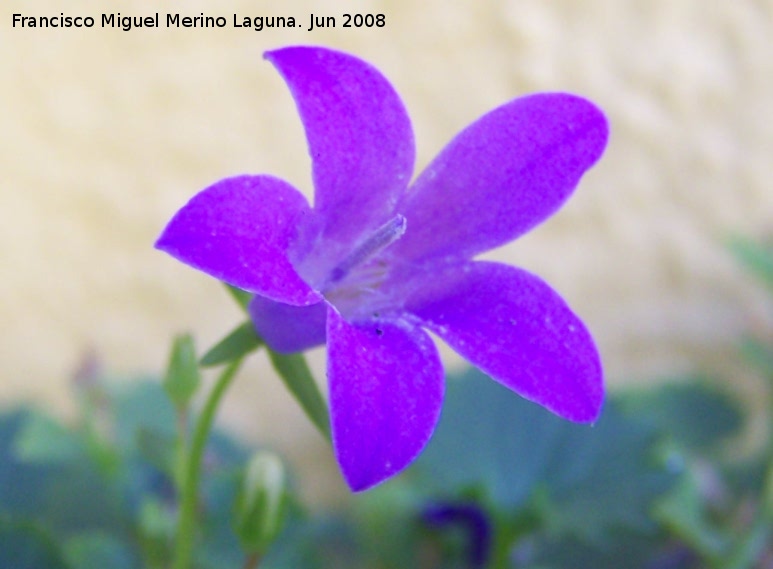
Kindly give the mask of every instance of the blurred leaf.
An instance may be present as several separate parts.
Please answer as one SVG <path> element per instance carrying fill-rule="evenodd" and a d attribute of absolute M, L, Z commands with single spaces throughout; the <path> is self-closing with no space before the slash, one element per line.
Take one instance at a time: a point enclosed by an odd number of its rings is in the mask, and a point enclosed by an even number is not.
<path fill-rule="evenodd" d="M 130 547 L 115 537 L 103 532 L 91 532 L 71 538 L 64 544 L 64 554 L 70 569 L 131 569 L 138 566 Z"/>
<path fill-rule="evenodd" d="M 167 394 L 178 408 L 186 408 L 201 382 L 201 378 L 193 339 L 190 334 L 177 336 L 174 340 L 166 373 L 163 382 L 163 386 Z"/>
<path fill-rule="evenodd" d="M 148 566 L 153 567 L 165 567 L 170 565 L 171 559 L 171 544 L 175 535 L 176 521 L 175 511 L 166 505 L 158 498 L 147 495 L 142 498 L 137 518 L 139 539 L 143 556 Z"/>
<path fill-rule="evenodd" d="M 668 495 L 663 498 L 654 510 L 654 514 L 670 531 L 674 535 L 700 553 L 703 558 L 718 560 L 730 545 L 730 540 L 707 522 L 708 518 L 704 501 L 702 497 L 696 480 L 693 475 L 687 475 L 682 478 L 680 482 Z"/>
<path fill-rule="evenodd" d="M 56 467 L 43 463 L 32 463 L 20 460 L 16 451 L 16 441 L 24 425 L 30 421 L 33 413 L 26 411 L 17 411 L 0 417 L 0 512 L 8 513 L 20 516 L 29 517 L 35 516 L 38 512 L 45 500 L 43 489 L 50 477 L 59 471 Z"/>
<path fill-rule="evenodd" d="M 223 283 L 231 296 L 245 313 L 248 311 L 248 307 L 253 295 L 248 292 L 233 286 Z"/>
<path fill-rule="evenodd" d="M 126 502 L 123 491 L 118 479 L 107 477 L 91 460 L 69 462 L 47 479 L 47 483 L 44 489 L 45 501 L 37 513 L 38 519 L 45 520 L 46 525 L 59 536 L 70 536 L 80 532 L 101 529 L 108 531 L 124 531 L 131 518 L 130 504 Z M 132 473 L 126 472 L 127 477 Z"/>
<path fill-rule="evenodd" d="M 562 436 L 562 422 L 535 405 L 530 405 L 473 369 L 460 377 L 450 377 L 440 423 L 427 447 L 416 463 L 417 470 L 432 488 L 451 495 L 469 489 L 485 489 L 495 501 L 508 508 L 515 508 L 525 504 L 546 468 L 554 445 Z"/>
<path fill-rule="evenodd" d="M 75 432 L 58 423 L 52 418 L 39 413 L 30 413 L 26 418 L 15 440 L 14 450 L 18 459 L 27 462 L 49 463 L 67 461 L 75 458 L 84 456 L 84 445 Z"/>
<path fill-rule="evenodd" d="M 773 380 L 773 346 L 769 346 L 758 340 L 752 337 L 747 336 L 742 339 L 740 348 L 742 355 L 760 371 L 767 378 Z"/>
<path fill-rule="evenodd" d="M 200 364 L 205 367 L 211 367 L 227 363 L 244 356 L 257 349 L 262 343 L 261 339 L 257 336 L 252 322 L 248 320 L 237 327 L 222 340 L 210 349 L 202 358 Z"/>
<path fill-rule="evenodd" d="M 722 569 L 744 569 L 755 566 L 755 564 L 769 558 L 771 538 L 773 538 L 773 513 L 769 508 L 764 512 L 760 512 L 750 527 L 744 529 L 743 534 L 737 541 L 729 555 L 723 561 Z"/>
<path fill-rule="evenodd" d="M 372 560 L 378 560 L 378 567 L 417 567 L 421 565 L 417 555 L 420 535 L 419 517 L 422 508 L 426 507 L 426 496 L 420 493 L 406 482 L 405 478 L 400 478 L 358 496 L 354 503 L 353 524 L 358 533 L 357 543 L 366 558 Z"/>
<path fill-rule="evenodd" d="M 677 474 L 656 458 L 661 438 L 657 431 L 620 413 L 612 399 L 607 404 L 602 417 L 592 429 L 583 429 L 570 423 L 565 423 L 565 434 L 554 448 L 554 453 L 544 474 L 544 484 L 551 507 L 541 511 L 545 523 L 551 531 L 580 536 L 587 540 L 601 540 L 607 532 L 624 529 L 650 533 L 656 528 L 649 514 L 654 502 L 676 482 Z"/>
<path fill-rule="evenodd" d="M 18 516 L 33 517 L 53 532 L 76 532 L 85 528 L 100 527 L 122 527 L 128 515 L 118 487 L 106 479 L 103 472 L 87 454 L 63 454 L 58 461 L 30 462 L 21 461 L 16 453 L 16 437 L 23 434 L 25 425 L 37 414 L 29 413 L 17 413 L 0 419 L 0 511 Z"/>
<path fill-rule="evenodd" d="M 308 417 L 326 439 L 330 439 L 329 415 L 326 403 L 309 369 L 303 354 L 299 353 L 284 354 L 268 349 L 269 355 L 273 366 L 283 380 L 288 389 L 298 402 Z"/>
<path fill-rule="evenodd" d="M 676 546 L 665 547 L 652 537 L 626 532 L 616 532 L 603 546 L 574 539 L 561 539 L 551 538 L 525 541 L 514 548 L 512 569 L 579 569 L 699 569 L 695 558 L 687 549 Z"/>
<path fill-rule="evenodd" d="M 623 408 L 664 433 L 669 433 L 675 440 L 688 449 L 703 452 L 711 450 L 724 440 L 738 434 L 744 422 L 743 412 L 739 401 L 709 382 L 698 378 L 693 378 L 689 381 L 671 381 L 646 391 L 639 390 L 621 395 L 618 399 Z"/>
<path fill-rule="evenodd" d="M 6 519 L 0 518 L 0 567 L 10 569 L 69 569 L 62 556 L 61 552 L 52 538 L 41 528 L 31 523 L 23 522 L 16 522 Z"/>
<path fill-rule="evenodd" d="M 661 439 L 655 429 L 620 413 L 614 401 L 608 401 L 601 419 L 593 426 L 570 423 L 519 397 L 477 371 L 471 370 L 462 377 L 450 379 L 443 414 L 433 438 L 418 462 L 415 471 L 431 494 L 457 495 L 466 489 L 484 492 L 494 508 L 514 514 L 535 507 L 543 523 L 553 532 L 581 536 L 585 539 L 595 539 L 611 528 L 627 528 L 650 532 L 654 525 L 648 515 L 653 502 L 674 484 L 675 475 L 655 459 L 655 449 Z"/>
<path fill-rule="evenodd" d="M 361 550 L 357 541 L 358 537 L 351 521 L 340 516 L 335 516 L 328 513 L 311 520 L 298 518 L 291 520 L 288 526 L 269 550 L 265 558 L 261 563 L 261 569 L 361 569 L 374 566 L 363 562 Z"/>
<path fill-rule="evenodd" d="M 756 242 L 748 238 L 740 236 L 736 236 L 730 240 L 729 245 L 731 251 L 740 262 L 745 265 L 747 269 L 760 279 L 769 287 L 773 289 L 773 247 L 767 246 Z"/>
<path fill-rule="evenodd" d="M 176 421 L 177 417 L 174 407 L 160 384 L 154 381 L 143 381 L 139 380 L 126 385 L 118 386 L 113 396 L 114 402 L 114 429 L 115 441 L 119 448 L 128 449 L 136 449 L 139 433 L 144 430 L 162 434 L 166 434 L 173 438 L 176 434 Z"/>
<path fill-rule="evenodd" d="M 142 501 L 139 513 L 139 527 L 143 536 L 164 541 L 169 541 L 173 537 L 175 532 L 176 518 L 174 510 L 166 505 L 161 500 L 148 496 Z"/>
<path fill-rule="evenodd" d="M 240 567 L 244 561 L 245 554 L 242 550 L 237 536 L 232 527 L 234 519 L 234 504 L 240 489 L 242 464 L 236 465 L 220 464 L 206 475 L 203 481 L 203 498 L 202 503 L 204 515 L 201 521 L 201 538 L 197 544 L 195 554 L 196 564 L 199 569 L 220 569 L 224 567 Z"/>
<path fill-rule="evenodd" d="M 151 430 L 146 428 L 141 427 L 137 433 L 137 445 L 140 455 L 150 464 L 172 478 L 175 476 L 175 460 L 177 453 L 177 438 L 166 433 Z"/>

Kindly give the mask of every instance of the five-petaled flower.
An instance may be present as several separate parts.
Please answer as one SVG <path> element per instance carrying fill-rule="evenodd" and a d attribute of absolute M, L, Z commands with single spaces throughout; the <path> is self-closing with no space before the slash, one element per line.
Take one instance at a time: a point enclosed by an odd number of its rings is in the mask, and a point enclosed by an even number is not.
<path fill-rule="evenodd" d="M 350 55 L 319 47 L 291 47 L 266 53 L 289 86 L 304 124 L 313 166 L 314 198 L 313 208 L 299 191 L 283 180 L 267 175 L 246 175 L 224 179 L 198 193 L 174 216 L 155 245 L 172 256 L 225 282 L 255 294 L 249 310 L 257 332 L 274 351 L 293 352 L 326 343 L 329 399 L 334 450 L 346 481 L 354 491 L 368 488 L 403 470 L 424 448 L 439 418 L 444 389 L 443 369 L 429 330 L 493 379 L 572 422 L 591 422 L 598 417 L 604 396 L 599 354 L 585 326 L 558 295 L 541 280 L 526 271 L 499 263 L 474 260 L 476 255 L 521 236 L 555 212 L 570 195 L 585 171 L 600 158 L 609 134 L 604 115 L 587 100 L 565 93 L 536 94 L 517 98 L 488 113 L 460 132 L 411 184 L 415 154 L 412 127 L 401 100 L 388 81 L 372 66 Z"/>

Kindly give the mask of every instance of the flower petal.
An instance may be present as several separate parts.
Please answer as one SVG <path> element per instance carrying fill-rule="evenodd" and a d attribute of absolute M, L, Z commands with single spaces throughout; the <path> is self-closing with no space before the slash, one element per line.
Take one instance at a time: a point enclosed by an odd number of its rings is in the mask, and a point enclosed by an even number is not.
<path fill-rule="evenodd" d="M 457 352 L 494 379 L 532 401 L 569 420 L 580 422 L 592 422 L 598 417 L 603 401 L 602 368 L 597 350 L 587 329 L 556 292 L 534 275 L 510 266 L 487 262 L 472 262 L 436 275 L 433 284 L 413 293 L 405 308 L 420 318 L 423 324 L 437 334 Z"/>
<path fill-rule="evenodd" d="M 364 490 L 400 472 L 419 454 L 431 436 L 439 417 L 444 390 L 443 369 L 433 342 L 425 332 L 403 321 L 372 321 L 366 324 L 350 324 L 331 307 L 328 314 L 328 372 L 333 442 L 336 455 L 346 481 L 354 491 Z"/>
<path fill-rule="evenodd" d="M 265 57 L 274 64 L 290 88 L 304 125 L 312 159 L 315 199 L 314 207 L 324 220 L 323 237 L 341 242 L 352 242 L 366 230 L 378 227 L 392 211 L 398 198 L 405 190 L 412 175 L 415 153 L 411 124 L 401 100 L 389 82 L 371 65 L 350 55 L 328 49 L 311 47 L 290 47 L 266 53 Z"/>
<path fill-rule="evenodd" d="M 326 333 L 327 303 L 320 302 L 306 306 L 295 306 L 278 302 L 255 294 L 249 305 L 249 312 L 256 331 L 265 341 L 270 348 L 278 352 L 285 353 L 299 352 L 325 343 Z"/>
<path fill-rule="evenodd" d="M 598 160 L 606 144 L 608 129 L 606 120 L 600 110 L 584 99 L 568 94 L 537 94 L 516 99 L 488 113 L 456 136 L 420 176 L 397 210 L 408 219 L 408 230 L 401 240 L 393 246 L 392 253 L 405 259 L 418 260 L 434 257 L 464 259 L 503 244 L 526 232 L 556 211 L 569 196 L 586 170 Z"/>
<path fill-rule="evenodd" d="M 270 176 L 241 176 L 222 180 L 195 195 L 171 220 L 154 246 L 183 262 L 231 285 L 289 304 L 304 305 L 319 302 L 322 297 L 305 283 L 296 272 L 288 258 L 287 251 L 299 227 L 313 214 L 303 195 L 284 181 Z"/>

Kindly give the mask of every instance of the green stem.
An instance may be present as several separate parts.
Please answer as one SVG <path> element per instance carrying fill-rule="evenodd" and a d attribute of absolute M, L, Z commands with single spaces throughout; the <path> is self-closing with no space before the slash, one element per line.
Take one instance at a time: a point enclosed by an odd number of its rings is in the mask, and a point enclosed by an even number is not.
<path fill-rule="evenodd" d="M 198 492 L 201 470 L 201 464 L 206 444 L 218 406 L 225 392 L 234 378 L 242 360 L 238 358 L 229 364 L 218 379 L 209 396 L 196 424 L 188 457 L 183 475 L 181 502 L 179 514 L 173 569 L 188 569 L 191 565 L 196 527 L 196 518 L 198 499 Z"/>
<path fill-rule="evenodd" d="M 174 483 L 178 496 L 181 496 L 184 483 L 187 461 L 188 437 L 188 424 L 187 409 L 183 409 L 179 407 L 177 409 L 177 433 L 175 461 L 173 467 Z"/>

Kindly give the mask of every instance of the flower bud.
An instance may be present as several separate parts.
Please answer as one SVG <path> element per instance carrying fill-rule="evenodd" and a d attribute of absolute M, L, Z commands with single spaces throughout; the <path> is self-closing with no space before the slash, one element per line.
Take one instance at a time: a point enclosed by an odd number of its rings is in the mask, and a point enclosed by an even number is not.
<path fill-rule="evenodd" d="M 201 378 L 197 360 L 194 342 L 190 334 L 176 336 L 170 355 L 168 366 L 163 382 L 163 387 L 174 404 L 180 409 L 185 409 L 201 383 Z"/>
<path fill-rule="evenodd" d="M 285 515 L 286 476 L 284 467 L 278 456 L 270 452 L 262 451 L 253 456 L 247 466 L 241 493 L 237 499 L 235 529 L 243 548 L 250 553 L 263 553 L 277 536 L 283 525 Z"/>

